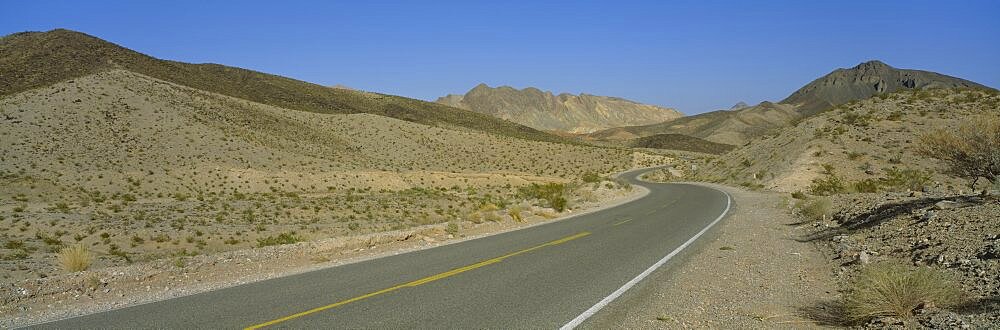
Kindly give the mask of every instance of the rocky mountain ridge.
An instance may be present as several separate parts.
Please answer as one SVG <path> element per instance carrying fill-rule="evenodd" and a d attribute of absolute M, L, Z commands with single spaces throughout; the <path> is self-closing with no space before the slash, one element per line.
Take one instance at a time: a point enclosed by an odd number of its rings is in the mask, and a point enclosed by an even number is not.
<path fill-rule="evenodd" d="M 680 118 L 683 114 L 673 109 L 653 105 L 643 104 L 621 98 L 586 94 L 575 95 L 567 93 L 555 94 L 532 87 L 517 89 L 508 86 L 492 87 L 485 84 L 479 84 L 464 95 L 449 95 L 440 98 L 435 102 L 490 115 L 541 130 L 575 133 L 586 133 L 614 127 L 650 124 Z"/>

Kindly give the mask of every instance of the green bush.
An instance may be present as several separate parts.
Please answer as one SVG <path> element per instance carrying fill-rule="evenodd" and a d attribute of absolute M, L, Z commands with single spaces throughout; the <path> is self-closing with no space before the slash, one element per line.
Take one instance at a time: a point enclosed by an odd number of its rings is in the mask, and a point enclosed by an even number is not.
<path fill-rule="evenodd" d="M 582 177 L 582 181 L 588 183 L 594 183 L 602 181 L 605 179 L 596 173 L 592 172 L 587 172 L 589 173 L 585 173 Z"/>
<path fill-rule="evenodd" d="M 930 174 L 923 171 L 912 169 L 904 169 L 890 168 L 885 170 L 886 172 L 886 177 L 881 180 L 882 185 L 894 190 L 907 190 L 918 191 L 922 190 L 924 186 L 928 185 L 931 181 Z"/>
<path fill-rule="evenodd" d="M 298 237 L 294 232 L 285 232 L 287 233 L 282 233 L 277 236 L 270 236 L 263 238 L 258 238 L 258 247 L 262 247 L 278 245 L 292 244 L 303 241 L 302 238 Z"/>
<path fill-rule="evenodd" d="M 446 227 L 445 229 L 446 233 L 450 234 L 456 237 L 459 231 L 459 227 L 456 223 L 452 222 L 449 222 Z"/>
<path fill-rule="evenodd" d="M 565 192 L 566 188 L 565 184 L 555 183 L 540 184 L 534 183 L 533 184 L 519 188 L 518 194 L 523 198 L 544 200 L 547 204 L 546 207 L 550 207 L 560 212 L 565 210 L 567 203 L 565 196 Z"/>
<path fill-rule="evenodd" d="M 848 317 L 853 322 L 862 323 L 873 318 L 887 316 L 905 318 L 911 317 L 914 311 L 920 308 L 930 306 L 945 308 L 962 303 L 963 295 L 961 289 L 942 272 L 926 267 L 916 267 L 893 263 L 880 263 L 866 266 L 848 285 L 847 292 L 842 300 Z"/>
<path fill-rule="evenodd" d="M 843 180 L 835 175 L 828 175 L 821 178 L 817 178 L 813 180 L 811 185 L 809 188 L 810 193 L 814 195 L 827 196 L 834 194 L 844 193 L 847 189 Z"/>
<path fill-rule="evenodd" d="M 874 193 L 879 191 L 880 187 L 880 181 L 875 179 L 864 179 L 853 183 L 852 186 L 853 191 L 860 193 Z"/>

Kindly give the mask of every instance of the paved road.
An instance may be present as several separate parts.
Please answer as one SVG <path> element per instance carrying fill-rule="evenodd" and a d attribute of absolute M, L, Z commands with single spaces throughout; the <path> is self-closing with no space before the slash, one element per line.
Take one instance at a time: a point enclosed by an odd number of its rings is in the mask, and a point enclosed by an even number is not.
<path fill-rule="evenodd" d="M 723 192 L 702 186 L 681 184 L 654 184 L 635 181 L 638 170 L 621 175 L 634 184 L 645 186 L 651 191 L 646 197 L 620 206 L 558 222 L 444 246 L 173 299 L 39 325 L 34 328 L 176 328 L 180 329 L 265 327 L 270 328 L 399 328 L 441 329 L 450 328 L 558 328 L 586 321 L 587 312 L 597 311 L 601 301 L 606 303 L 654 269 L 720 219 L 729 210 L 730 198 Z"/>

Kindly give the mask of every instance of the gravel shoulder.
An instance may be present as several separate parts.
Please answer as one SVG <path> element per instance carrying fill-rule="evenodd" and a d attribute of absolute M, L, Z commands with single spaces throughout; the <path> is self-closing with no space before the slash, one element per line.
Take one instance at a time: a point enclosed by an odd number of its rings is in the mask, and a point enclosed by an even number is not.
<path fill-rule="evenodd" d="M 669 328 L 821 328 L 812 321 L 801 316 L 800 308 L 831 300 L 837 296 L 836 281 L 822 252 L 816 245 L 793 240 L 803 234 L 803 229 L 790 224 L 798 222 L 785 208 L 784 194 L 748 191 L 719 185 L 710 185 L 728 192 L 736 203 L 729 216 L 696 244 L 593 317 L 584 327 L 595 329 L 622 328 L 630 329 Z"/>

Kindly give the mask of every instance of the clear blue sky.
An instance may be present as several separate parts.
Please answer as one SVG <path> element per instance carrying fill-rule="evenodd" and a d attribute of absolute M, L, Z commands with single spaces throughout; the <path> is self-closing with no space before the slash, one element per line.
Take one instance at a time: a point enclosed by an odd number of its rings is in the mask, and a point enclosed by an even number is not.
<path fill-rule="evenodd" d="M 0 34 L 66 28 L 88 33 L 156 57 L 189 62 L 211 62 L 253 69 L 326 85 L 341 84 L 363 89 L 429 100 L 448 93 L 463 93 L 482 81 L 490 85 L 533 86 L 552 91 L 618 96 L 643 102 L 674 107 L 689 114 L 729 107 L 739 101 L 780 100 L 802 85 L 838 67 L 849 67 L 866 60 L 879 59 L 895 67 L 924 69 L 965 78 L 994 87 L 1000 87 L 1000 1 L 745 1 L 550 1 L 328 1 L 318 2 L 272 1 L 93 1 L 31 1 L 6 1 L 0 5 Z"/>

